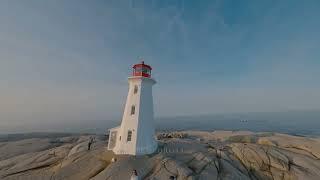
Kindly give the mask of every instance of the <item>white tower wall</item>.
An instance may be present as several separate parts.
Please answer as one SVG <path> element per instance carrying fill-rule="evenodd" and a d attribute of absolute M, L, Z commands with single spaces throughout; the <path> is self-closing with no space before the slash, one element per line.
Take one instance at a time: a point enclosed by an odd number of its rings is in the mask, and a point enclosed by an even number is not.
<path fill-rule="evenodd" d="M 134 76 L 128 78 L 129 85 L 129 89 L 127 99 L 121 124 L 120 128 L 114 128 L 114 131 L 117 131 L 116 143 L 112 150 L 117 154 L 125 154 L 136 155 L 149 154 L 154 152 L 157 148 L 157 144 L 155 138 L 155 130 L 153 108 L 153 104 L 152 87 L 156 82 L 151 78 L 142 77 L 138 76 Z M 127 141 L 128 135 L 128 131 L 132 131 L 131 141 Z M 135 106 L 134 114 L 132 114 L 132 106 Z M 138 86 L 137 91 L 135 94 L 135 86 Z"/>

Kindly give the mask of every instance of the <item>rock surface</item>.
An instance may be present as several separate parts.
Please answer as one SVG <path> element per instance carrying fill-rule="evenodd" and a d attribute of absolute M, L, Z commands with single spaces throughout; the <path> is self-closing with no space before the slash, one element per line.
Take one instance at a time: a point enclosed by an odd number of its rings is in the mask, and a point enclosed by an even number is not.
<path fill-rule="evenodd" d="M 74 136 L 53 138 L 35 138 L 4 142 L 0 142 L 0 180 L 30 179 L 69 180 L 123 180 L 130 179 L 132 170 L 136 169 L 141 179 L 152 180 L 167 180 L 171 176 L 176 176 L 178 180 L 186 180 L 197 179 L 201 180 L 230 179 L 252 180 L 257 179 L 275 180 L 286 179 L 320 179 L 320 138 L 301 137 L 275 133 L 258 133 L 239 131 L 216 131 L 212 132 L 198 131 L 182 131 L 184 132 L 158 133 L 159 149 L 153 155 L 139 156 L 116 156 L 106 149 L 107 141 L 102 136 Z M 90 137 L 95 139 L 90 151 L 87 146 Z M 110 162 L 113 157 L 117 158 L 117 162 Z"/>

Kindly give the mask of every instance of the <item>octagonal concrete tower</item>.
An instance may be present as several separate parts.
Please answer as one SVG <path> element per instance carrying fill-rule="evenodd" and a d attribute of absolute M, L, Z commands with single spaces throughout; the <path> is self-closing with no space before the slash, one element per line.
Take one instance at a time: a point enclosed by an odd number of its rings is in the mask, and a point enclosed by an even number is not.
<path fill-rule="evenodd" d="M 142 62 L 133 66 L 132 76 L 128 78 L 129 85 L 129 89 L 125 107 L 121 124 L 120 126 L 110 129 L 108 149 L 113 151 L 115 154 L 119 154 L 138 155 L 150 154 L 156 151 L 157 147 L 157 143 L 155 139 L 155 128 L 154 119 L 153 104 L 152 87 L 156 82 L 151 76 L 151 66 L 147 65 L 142 61 Z"/>

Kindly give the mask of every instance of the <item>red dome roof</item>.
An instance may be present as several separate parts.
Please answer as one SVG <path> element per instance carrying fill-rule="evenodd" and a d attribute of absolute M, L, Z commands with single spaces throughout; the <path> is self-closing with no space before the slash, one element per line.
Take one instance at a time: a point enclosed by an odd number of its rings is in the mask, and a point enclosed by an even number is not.
<path fill-rule="evenodd" d="M 133 66 L 134 69 L 138 67 L 144 67 L 149 69 L 152 70 L 152 67 L 144 63 L 144 61 L 140 62 L 142 63 L 136 64 Z"/>

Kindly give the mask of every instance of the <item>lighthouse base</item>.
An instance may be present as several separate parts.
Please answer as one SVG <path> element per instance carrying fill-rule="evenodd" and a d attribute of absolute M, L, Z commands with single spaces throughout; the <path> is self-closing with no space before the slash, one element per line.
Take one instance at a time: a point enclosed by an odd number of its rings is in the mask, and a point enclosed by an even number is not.
<path fill-rule="evenodd" d="M 115 154 L 120 155 L 143 155 L 155 153 L 158 147 L 158 143 L 154 140 L 150 143 L 146 144 L 146 146 L 140 146 L 136 147 L 130 146 L 126 146 L 126 143 L 123 144 L 123 142 L 119 141 L 116 140 L 119 139 L 119 131 L 120 127 L 116 127 L 109 130 L 110 134 L 109 132 L 108 150 L 112 150 Z"/>
<path fill-rule="evenodd" d="M 128 149 L 120 149 L 114 148 L 112 151 L 117 155 L 144 155 L 151 154 L 155 152 L 156 152 L 156 151 L 158 147 L 156 142 L 154 145 L 146 147 L 143 147 L 137 148 L 135 152 L 133 151 L 128 151 Z"/>

